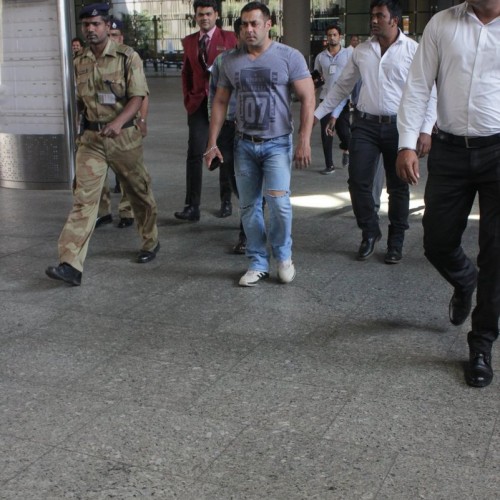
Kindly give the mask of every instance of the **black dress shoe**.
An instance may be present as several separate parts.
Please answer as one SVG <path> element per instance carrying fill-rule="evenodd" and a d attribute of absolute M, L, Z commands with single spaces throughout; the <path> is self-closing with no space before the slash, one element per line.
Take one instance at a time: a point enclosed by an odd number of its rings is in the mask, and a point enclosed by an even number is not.
<path fill-rule="evenodd" d="M 362 261 L 367 259 L 373 254 L 376 242 L 377 242 L 382 238 L 380 233 L 376 236 L 367 238 L 363 238 L 359 248 L 357 256 L 357 260 Z"/>
<path fill-rule="evenodd" d="M 472 306 L 472 297 L 474 290 L 467 292 L 463 293 L 459 292 L 455 289 L 454 293 L 450 301 L 449 306 L 449 316 L 450 322 L 454 325 L 458 326 L 464 323 L 470 313 Z"/>
<path fill-rule="evenodd" d="M 200 214 L 199 207 L 197 206 L 192 205 L 188 205 L 180 212 L 175 212 L 174 215 L 177 219 L 189 221 L 199 221 L 200 219 Z"/>
<path fill-rule="evenodd" d="M 467 384 L 473 387 L 485 387 L 489 385 L 493 378 L 493 370 L 491 364 L 491 354 L 487 354 L 470 351 L 470 358 L 469 365 L 465 371 L 465 378 Z"/>
<path fill-rule="evenodd" d="M 61 280 L 67 283 L 76 286 L 81 286 L 82 273 L 70 265 L 66 263 L 62 263 L 57 266 L 50 266 L 46 269 L 45 273 L 51 278 L 57 280 Z"/>
<path fill-rule="evenodd" d="M 158 243 L 151 251 L 141 250 L 138 255 L 137 260 L 138 263 L 147 263 L 154 259 L 160 248 L 160 244 L 158 241 Z"/>
<path fill-rule="evenodd" d="M 238 242 L 233 248 L 233 253 L 235 254 L 244 255 L 246 251 L 246 238 L 240 238 Z"/>
<path fill-rule="evenodd" d="M 108 224 L 112 222 L 112 214 L 106 214 L 106 215 L 99 217 L 96 220 L 95 228 L 97 228 L 105 224 Z"/>
<path fill-rule="evenodd" d="M 134 223 L 134 218 L 120 218 L 120 220 L 117 226 L 119 228 L 124 228 L 132 226 Z"/>
<path fill-rule="evenodd" d="M 228 217 L 232 215 L 232 206 L 231 202 L 227 201 L 223 202 L 222 202 L 220 210 L 218 214 L 218 217 L 223 218 Z"/>
<path fill-rule="evenodd" d="M 384 258 L 384 262 L 387 264 L 399 264 L 402 259 L 402 249 L 398 247 L 393 247 L 389 246 L 386 253 Z"/>

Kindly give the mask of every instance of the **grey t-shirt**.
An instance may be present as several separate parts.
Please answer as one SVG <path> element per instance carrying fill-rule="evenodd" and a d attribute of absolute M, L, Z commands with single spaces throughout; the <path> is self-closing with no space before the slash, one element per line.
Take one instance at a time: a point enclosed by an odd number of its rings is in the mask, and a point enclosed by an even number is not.
<path fill-rule="evenodd" d="M 249 57 L 244 48 L 239 49 L 227 54 L 223 62 L 220 72 L 218 86 L 228 88 L 237 93 L 236 120 L 237 131 L 267 139 L 283 136 L 292 132 L 293 128 L 291 109 L 291 82 L 311 77 L 304 56 L 298 51 L 286 45 L 276 42 L 272 42 L 268 49 L 254 60 Z"/>

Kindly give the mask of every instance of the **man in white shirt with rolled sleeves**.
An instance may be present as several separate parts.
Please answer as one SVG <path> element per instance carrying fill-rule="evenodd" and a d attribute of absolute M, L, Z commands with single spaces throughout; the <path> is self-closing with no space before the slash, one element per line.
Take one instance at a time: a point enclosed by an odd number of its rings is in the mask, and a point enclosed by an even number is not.
<path fill-rule="evenodd" d="M 409 205 L 409 187 L 396 174 L 395 166 L 398 144 L 396 117 L 404 85 L 410 65 L 417 48 L 417 43 L 404 35 L 398 26 L 402 16 L 401 6 L 398 0 L 371 0 L 370 11 L 372 38 L 357 46 L 338 80 L 315 112 L 316 119 L 321 119 L 349 95 L 359 78 L 363 80 L 351 130 L 349 176 L 348 184 L 354 213 L 359 227 L 362 231 L 362 239 L 357 255 L 357 260 L 364 261 L 373 254 L 375 245 L 382 235 L 372 193 L 373 182 L 377 169 L 379 154 L 383 155 L 389 204 L 389 227 L 387 239 L 387 250 L 383 259 L 388 265 L 401 262 L 405 231 L 408 227 Z M 435 101 L 430 99 L 426 119 L 421 123 L 418 147 L 421 155 L 426 154 L 430 147 L 430 134 L 435 121 Z M 335 123 L 333 118 L 328 127 Z"/>
<path fill-rule="evenodd" d="M 428 176 L 425 192 L 425 211 L 423 219 L 425 255 L 438 271 L 455 288 L 449 307 L 450 321 L 456 325 L 464 324 L 472 307 L 472 296 L 477 285 L 477 302 L 472 315 L 471 330 L 468 334 L 469 362 L 465 371 L 466 382 L 472 387 L 486 387 L 492 380 L 491 348 L 499 333 L 498 327 L 500 312 L 500 114 L 500 0 L 470 0 L 436 14 L 425 28 L 422 40 L 411 68 L 398 115 L 398 127 L 400 135 L 397 165 L 398 176 L 410 184 L 417 184 L 419 177 L 419 166 L 415 150 L 418 131 L 433 84 L 437 85 L 437 127 L 428 161 Z M 476 194 L 480 204 L 478 274 L 476 267 L 463 251 L 461 241 Z"/>

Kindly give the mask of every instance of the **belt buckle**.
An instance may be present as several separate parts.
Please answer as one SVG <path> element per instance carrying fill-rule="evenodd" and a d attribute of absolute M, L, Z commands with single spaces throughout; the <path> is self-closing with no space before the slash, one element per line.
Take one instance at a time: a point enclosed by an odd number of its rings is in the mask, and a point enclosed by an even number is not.
<path fill-rule="evenodd" d="M 472 146 L 469 146 L 469 137 L 467 136 L 464 137 L 465 143 L 465 147 L 468 149 L 472 148 Z"/>
<path fill-rule="evenodd" d="M 379 116 L 379 123 L 383 124 L 390 123 L 390 116 L 385 116 L 381 115 L 383 116 Z"/>

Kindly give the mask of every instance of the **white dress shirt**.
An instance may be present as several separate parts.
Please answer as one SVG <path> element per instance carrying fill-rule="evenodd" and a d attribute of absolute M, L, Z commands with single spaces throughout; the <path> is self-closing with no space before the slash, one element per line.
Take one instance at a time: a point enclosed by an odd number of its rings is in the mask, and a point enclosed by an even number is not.
<path fill-rule="evenodd" d="M 434 81 L 437 87 L 437 127 L 445 132 L 461 136 L 489 136 L 500 132 L 500 16 L 486 25 L 482 24 L 468 4 L 464 3 L 440 12 L 433 16 L 424 31 L 422 40 L 413 62 L 398 114 L 399 146 L 414 148 L 418 135 L 417 128 L 425 109 L 425 105 Z"/>
<path fill-rule="evenodd" d="M 398 38 L 382 56 L 379 42 L 373 37 L 357 46 L 340 77 L 314 113 L 316 118 L 320 119 L 337 106 L 340 101 L 348 97 L 359 78 L 363 80 L 357 105 L 359 111 L 375 115 L 397 115 L 398 109 L 410 66 L 418 46 L 416 42 L 409 38 L 400 31 Z M 435 123 L 435 94 L 428 104 L 428 111 L 425 121 L 420 123 L 420 131 L 430 134 Z"/>

